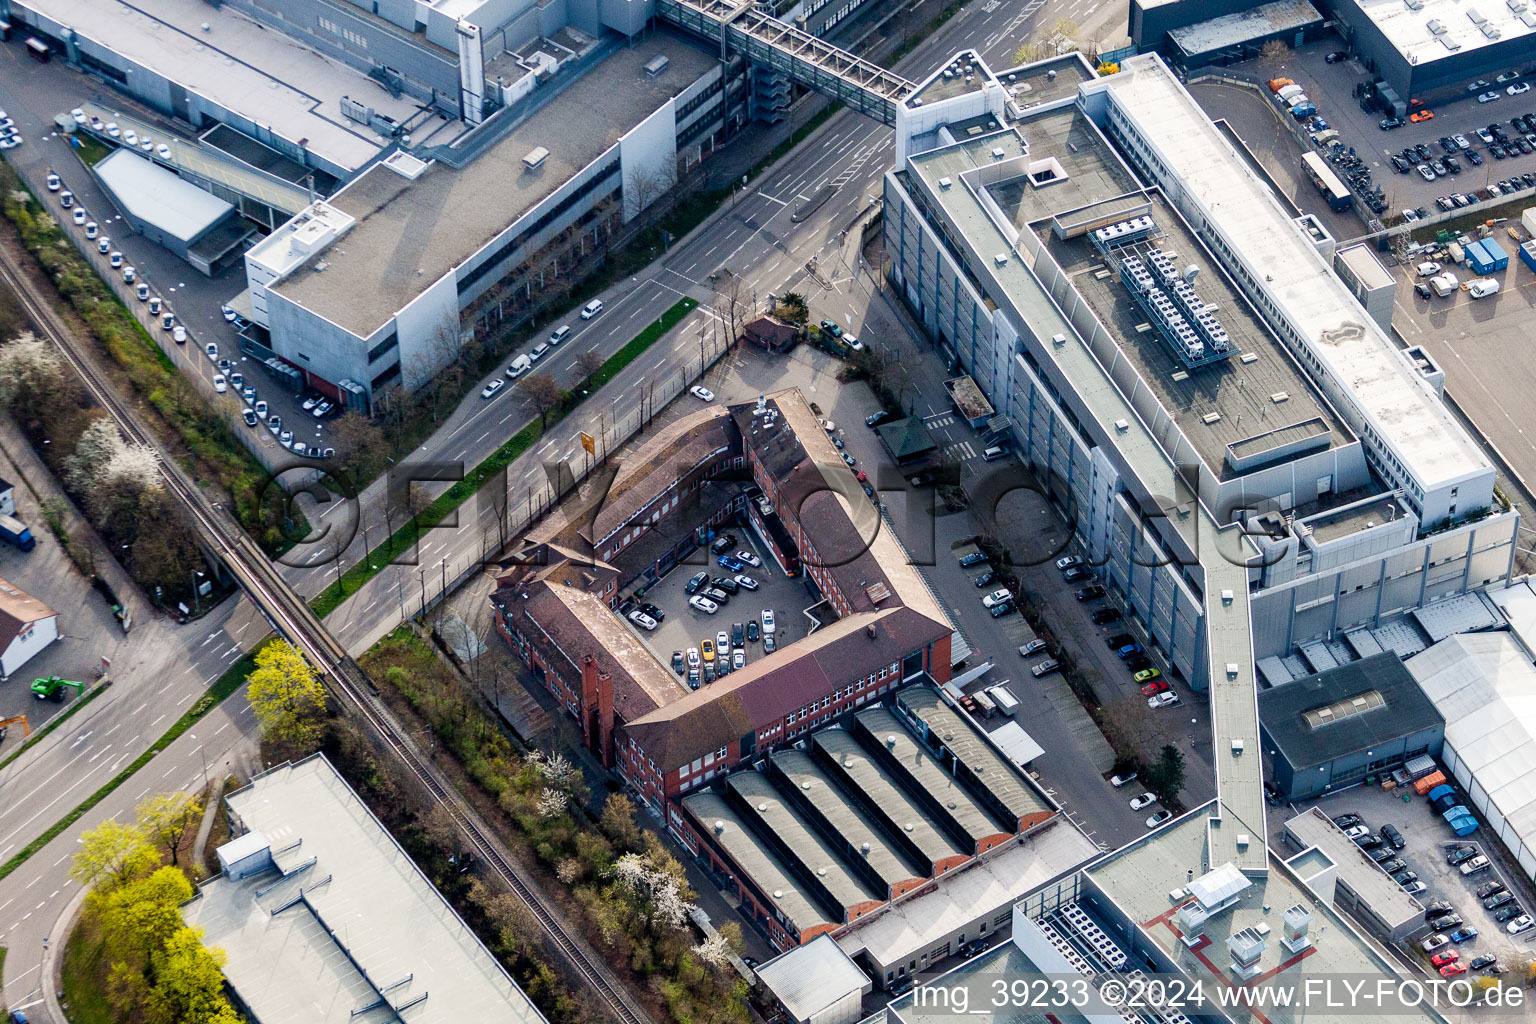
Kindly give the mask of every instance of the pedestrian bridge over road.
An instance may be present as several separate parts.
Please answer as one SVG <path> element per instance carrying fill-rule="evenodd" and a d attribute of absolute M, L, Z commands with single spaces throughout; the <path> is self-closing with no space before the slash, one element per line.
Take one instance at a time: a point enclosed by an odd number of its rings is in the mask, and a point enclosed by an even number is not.
<path fill-rule="evenodd" d="M 656 0 L 656 14 L 667 22 L 721 43 L 723 50 L 739 53 L 754 64 L 776 69 L 795 81 L 888 125 L 894 125 L 896 104 L 912 93 L 916 84 L 759 10 L 751 0 Z"/>

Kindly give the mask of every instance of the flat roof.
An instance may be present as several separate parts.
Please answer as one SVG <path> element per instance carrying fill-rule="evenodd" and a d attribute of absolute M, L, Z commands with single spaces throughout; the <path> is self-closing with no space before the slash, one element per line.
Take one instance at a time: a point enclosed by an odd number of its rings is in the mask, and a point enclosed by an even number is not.
<path fill-rule="evenodd" d="M 852 801 L 821 767 L 805 752 L 799 749 L 791 748 L 777 751 L 770 755 L 771 761 L 795 787 L 799 788 L 850 849 L 859 850 L 870 868 L 891 888 L 903 882 L 927 877 L 926 869 L 913 864 L 886 838 L 880 825 L 860 807 Z"/>
<path fill-rule="evenodd" d="M 1211 808 L 1208 804 L 1086 868 L 1085 873 L 1153 943 L 1184 972 L 1207 983 L 1225 984 L 1227 939 L 1237 932 L 1268 925 L 1268 942 L 1256 970 L 1268 980 L 1286 981 L 1308 976 L 1350 975 L 1395 978 L 1401 969 L 1384 959 L 1333 907 L 1304 884 L 1281 859 L 1265 852 L 1260 834 L 1249 848 L 1263 852 L 1268 869 L 1263 875 L 1247 874 L 1252 884 L 1233 906 L 1206 920 L 1202 929 L 1211 942 L 1188 947 L 1175 927 L 1177 904 L 1170 902 L 1168 892 L 1188 886 L 1188 870 L 1199 876 L 1214 866 L 1205 859 L 1205 815 Z M 1306 1009 L 1306 1019 L 1317 1024 L 1376 1022 L 1441 1021 L 1432 1011 L 1406 1007 L 1373 1014 L 1354 1007 L 1332 1012 L 1326 1007 L 1312 1005 Z M 1281 914 L 1297 904 L 1314 914 L 1308 931 L 1313 952 L 1292 955 L 1280 942 Z M 1240 1023 L 1269 1019 L 1241 1003 L 1224 1009 L 1229 1018 Z"/>
<path fill-rule="evenodd" d="M 1249 10 L 1237 12 L 1168 31 L 1169 38 L 1189 57 L 1254 41 L 1280 33 L 1292 32 L 1322 20 L 1322 15 L 1309 0 L 1274 0 Z"/>
<path fill-rule="evenodd" d="M 1349 268 L 1364 286 L 1372 290 L 1395 287 L 1396 280 L 1375 255 L 1370 246 L 1364 243 L 1339 248 L 1335 254 L 1335 258 Z"/>
<path fill-rule="evenodd" d="M 845 776 L 854 783 L 865 798 L 898 825 L 925 856 L 936 864 L 950 858 L 967 856 L 974 852 L 957 845 L 946 831 L 902 788 L 885 774 L 855 737 L 842 728 L 825 728 L 813 734 L 811 741 L 838 763 Z"/>
<path fill-rule="evenodd" d="M 1488 471 L 1490 464 L 1423 379 L 1413 369 L 1276 202 L 1268 185 L 1246 164 L 1154 54 L 1126 59 L 1119 73 L 1101 80 L 1192 199 L 1198 202 L 1217 231 L 1228 240 L 1234 259 L 1246 264 L 1282 317 L 1292 324 L 1320 366 L 1345 388 L 1409 473 L 1425 489 Z M 1386 0 L 1402 8 L 1401 0 Z"/>
<path fill-rule="evenodd" d="M 820 927 L 827 931 L 841 923 L 827 914 L 820 903 L 802 890 L 786 865 L 764 846 L 744 821 L 724 799 L 712 792 L 701 792 L 684 797 L 681 802 L 706 835 L 710 836 L 753 881 L 762 894 L 772 901 L 776 910 L 784 915 L 795 932 L 802 933 Z"/>
<path fill-rule="evenodd" d="M 1394 652 L 1384 652 L 1262 691 L 1259 695 L 1260 717 L 1266 734 L 1295 770 L 1310 768 L 1425 730 L 1442 727 L 1445 721 Z"/>
<path fill-rule="evenodd" d="M 989 83 L 994 81 L 991 71 L 975 50 L 960 50 L 907 96 L 905 101 L 911 106 L 918 106 L 982 90 Z"/>
<path fill-rule="evenodd" d="M 760 771 L 747 770 L 733 773 L 726 779 L 726 785 L 737 793 L 750 808 L 761 828 L 782 843 L 805 871 L 817 879 L 842 906 L 845 920 L 856 916 L 856 909 L 865 904 L 884 901 L 889 894 L 876 892 L 851 872 L 837 852 L 786 800 Z"/>
<path fill-rule="evenodd" d="M 829 935 L 822 935 L 803 945 L 791 949 L 755 968 L 758 978 L 784 1006 L 792 1019 L 799 1021 L 817 1020 L 820 1012 L 854 993 L 861 993 L 872 987 L 870 980 Z"/>
<path fill-rule="evenodd" d="M 664 31 L 650 35 L 634 46 L 615 50 L 459 170 L 437 161 L 412 182 L 384 165 L 375 165 L 331 198 L 330 204 L 358 221 L 349 233 L 276 286 L 278 294 L 360 337 L 370 336 L 426 289 L 472 257 L 508 227 L 618 143 L 620 138 L 715 66 L 718 58 Z M 669 57 L 668 67 L 659 75 L 648 75 L 644 66 L 660 54 Z M 549 152 L 537 169 L 527 169 L 522 159 L 539 147 Z M 323 273 L 314 269 L 320 259 L 326 264 Z"/>
<path fill-rule="evenodd" d="M 1412 514 L 1403 509 L 1395 495 L 1385 494 L 1305 517 L 1299 514 L 1302 509 L 1297 509 L 1296 522 L 1310 530 L 1319 543 L 1325 543 L 1373 527 L 1404 519 Z"/>
<path fill-rule="evenodd" d="M 1014 980 L 1044 975 L 1055 978 L 1054 965 L 1039 964 L 1011 940 L 999 944 L 971 959 L 965 960 L 929 983 L 936 989 L 965 987 L 974 996 L 984 991 L 990 994 L 999 990 L 992 987 L 998 983 L 1011 984 Z M 1049 1011 L 999 1008 L 988 1007 L 985 1011 L 970 1009 L 988 1024 L 1077 1024 L 1090 1020 L 1103 1023 L 1100 1016 L 1086 1017 L 1075 1009 L 1056 1007 Z M 916 1006 L 918 995 L 916 991 L 903 994 L 888 1005 L 887 1012 L 899 1024 L 931 1024 L 963 1018 L 957 1013 L 952 1016 L 933 1009 L 932 1005 Z M 977 1000 L 973 998 L 970 1005 L 975 1008 Z M 875 1024 L 871 1019 L 862 1024 Z"/>
<path fill-rule="evenodd" d="M 979 253 L 1012 251 L 1017 257 L 1000 264 L 989 262 L 978 271 L 993 281 L 1001 299 L 1023 323 L 1016 325 L 1041 340 L 1060 335 L 1071 340 L 1069 344 L 1041 346 L 1038 352 L 1082 405 L 1079 414 L 1090 437 L 1113 446 L 1141 493 L 1161 502 L 1167 527 L 1177 533 L 1186 549 L 1200 555 L 1206 594 L 1231 590 L 1233 601 L 1205 602 L 1207 661 L 1214 679 L 1225 665 L 1234 666 L 1225 685 L 1210 687 L 1217 790 L 1222 804 L 1260 835 L 1264 835 L 1265 806 L 1260 759 L 1239 753 L 1258 750 L 1258 724 L 1246 569 L 1239 561 L 1248 550 L 1237 527 L 1223 528 L 1205 505 L 1193 499 L 1180 468 L 1120 390 L 1095 351 L 1046 292 L 1032 269 L 1042 258 L 1042 242 L 1028 234 L 1015 241 L 993 219 L 968 180 L 944 191 L 928 186 L 930 199 L 941 205 L 957 229 Z M 1214 828 L 1210 842 L 1247 867 L 1263 871 L 1266 857 L 1258 843 L 1240 851 Z"/>
<path fill-rule="evenodd" d="M 421 1024 L 463 1024 L 466 1020 L 544 1024 L 544 1017 L 323 756 L 318 755 L 270 770 L 226 798 L 227 807 L 243 827 L 265 834 L 282 875 L 270 870 L 235 881 L 221 875 L 205 883 L 181 911 L 188 925 L 203 928 L 208 945 L 222 948 L 228 956 L 222 972 L 257 1020 L 379 1024 L 400 1019 L 394 1009 L 416 1001 L 409 1018 Z M 386 1001 L 367 1013 L 356 1012 L 382 999 Z"/>
<path fill-rule="evenodd" d="M 932 888 L 919 895 L 897 902 L 842 933 L 837 941 L 850 954 L 863 948 L 878 963 L 892 965 L 928 948 L 934 941 L 986 913 L 1009 906 L 1028 893 L 1089 860 L 1099 852 L 1095 844 L 1063 818 L 963 868 L 940 876 Z"/>
<path fill-rule="evenodd" d="M 1160 192 L 1142 192 L 1157 232 L 1145 242 L 1125 248 L 1140 254 L 1154 247 L 1169 256 L 1180 270 L 1192 265 L 1200 269 L 1191 285 L 1200 299 L 1212 308 L 1236 351 L 1231 358 L 1190 369 L 1149 323 L 1149 315 L 1132 301 L 1130 290 L 1091 242 L 1091 234 L 1059 239 L 1047 220 L 1038 224 L 1036 233 L 1102 323 L 1114 334 L 1124 358 L 1171 416 L 1214 476 L 1225 481 L 1240 475 L 1228 461 L 1229 445 L 1240 458 L 1309 437 L 1327 437 L 1318 444 L 1336 446 L 1353 442 L 1353 436 L 1322 401 L 1313 384 Z"/>
<path fill-rule="evenodd" d="M 118 149 L 97 163 L 95 169 L 97 176 L 131 216 L 189 244 L 235 209 L 231 204 L 184 180 L 172 172 L 128 149 Z"/>
<path fill-rule="evenodd" d="M 1078 85 L 1095 77 L 1094 71 L 1088 66 L 1079 51 L 1073 51 L 1032 64 L 996 72 L 996 78 L 1003 84 L 1011 99 L 1024 109 L 1074 96 Z"/>
<path fill-rule="evenodd" d="M 1326 854 L 1336 867 L 1339 875 L 1362 902 L 1393 932 L 1408 922 L 1422 921 L 1425 907 L 1401 886 L 1334 824 L 1320 808 L 1313 806 L 1287 820 L 1284 825 L 1286 831 L 1300 849 L 1316 848 Z"/>
<path fill-rule="evenodd" d="M 1536 16 L 1525 4 L 1517 14 L 1502 0 L 1483 0 L 1473 6 L 1453 0 L 1425 0 L 1415 11 L 1400 0 L 1352 0 L 1410 64 L 1422 65 L 1457 54 L 1463 55 L 1484 46 L 1531 34 L 1536 28 Z M 1475 12 L 1495 35 L 1491 37 L 1470 16 Z M 1444 30 L 1438 34 L 1428 26 L 1434 21 Z M 1512 58 L 1511 68 L 1525 63 Z"/>
<path fill-rule="evenodd" d="M 988 742 L 968 716 L 961 716 L 930 687 L 916 684 L 899 691 L 896 699 L 912 713 L 927 723 L 931 736 L 972 772 L 979 783 L 1018 818 L 1023 819 L 1039 813 L 1054 813 L 1056 809 L 1015 766 L 1003 757 L 992 743 Z"/>
<path fill-rule="evenodd" d="M 70 28 L 79 36 L 252 121 L 267 127 L 295 144 L 304 139 L 308 150 L 342 168 L 358 169 L 379 152 L 387 140 L 341 115 L 340 100 L 346 94 L 403 123 L 424 107 L 408 97 L 396 99 L 378 83 L 276 29 L 258 23 L 233 8 L 189 0 L 137 0 L 131 5 L 115 0 L 28 0 L 28 6 L 40 15 Z"/>
<path fill-rule="evenodd" d="M 884 707 L 871 707 L 857 713 L 857 719 L 908 774 L 910 778 L 953 817 L 972 839 L 980 840 L 992 835 L 1015 832 L 1015 827 L 1006 827 L 994 820 L 949 771 L 938 764 L 910 735 L 902 724 Z"/>

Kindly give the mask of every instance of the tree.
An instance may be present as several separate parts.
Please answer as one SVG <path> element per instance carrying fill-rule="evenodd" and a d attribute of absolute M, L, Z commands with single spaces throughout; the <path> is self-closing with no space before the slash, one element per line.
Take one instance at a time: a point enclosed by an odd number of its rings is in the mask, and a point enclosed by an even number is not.
<path fill-rule="evenodd" d="M 208 948 L 202 944 L 202 928 L 183 927 L 170 936 L 163 948 L 150 959 L 155 982 L 145 1002 L 145 1018 L 148 1024 L 240 1024 L 241 1018 L 224 996 L 224 981 L 221 969 L 227 958 L 222 950 Z"/>
<path fill-rule="evenodd" d="M 805 326 L 808 321 L 809 313 L 807 302 L 802 294 L 795 292 L 788 292 L 779 298 L 773 314 L 783 320 L 801 327 Z"/>
<path fill-rule="evenodd" d="M 564 393 L 554 378 L 547 374 L 540 373 L 527 376 L 521 379 L 517 386 L 517 394 L 521 401 L 539 415 L 541 430 L 547 425 L 547 415 L 558 406 L 564 397 Z"/>
<path fill-rule="evenodd" d="M 318 740 L 321 720 L 326 706 L 323 686 L 300 652 L 285 641 L 278 640 L 266 645 L 255 657 L 256 669 L 248 678 L 249 697 L 264 731 L 271 738 L 308 746 Z"/>
<path fill-rule="evenodd" d="M 714 308 L 720 319 L 721 330 L 725 338 L 724 345 L 728 348 L 736 342 L 755 305 L 751 289 L 738 274 L 727 271 L 717 281 Z"/>
<path fill-rule="evenodd" d="M 1174 744 L 1164 744 L 1158 762 L 1148 768 L 1145 774 L 1145 780 L 1149 788 L 1167 802 L 1175 801 L 1185 782 L 1185 766 L 1182 752 Z"/>
<path fill-rule="evenodd" d="M 130 879 L 147 872 L 159 859 L 157 852 L 142 831 L 135 826 L 122 824 L 113 819 L 107 819 L 81 836 L 79 849 L 71 862 L 70 877 L 84 887 L 110 889 L 122 885 Z"/>
<path fill-rule="evenodd" d="M 66 369 L 62 358 L 52 344 L 29 333 L 22 334 L 0 347 L 0 408 L 14 408 L 20 405 L 34 404 L 48 396 L 62 391 L 66 383 Z"/>
<path fill-rule="evenodd" d="M 173 865 L 178 864 L 179 845 L 189 829 L 203 817 L 202 799 L 183 792 L 157 794 L 141 802 L 136 809 L 138 826 L 150 841 L 165 847 Z"/>
<path fill-rule="evenodd" d="M 1273 70 L 1283 65 L 1289 58 L 1291 54 L 1291 48 L 1281 39 L 1272 39 L 1261 45 L 1259 53 L 1259 60 L 1262 65 Z"/>
<path fill-rule="evenodd" d="M 601 369 L 605 361 L 596 348 L 581 352 L 576 358 L 576 365 L 584 377 L 590 377 Z"/>
<path fill-rule="evenodd" d="M 675 160 L 666 160 L 655 166 L 639 165 L 629 171 L 624 180 L 623 191 L 625 220 L 630 220 L 662 197 L 676 185 L 678 180 Z"/>
<path fill-rule="evenodd" d="M 381 461 L 385 453 L 387 446 L 379 428 L 364 415 L 356 410 L 350 410 L 332 424 L 332 442 L 340 459 L 347 460 L 356 480 L 369 480 L 375 475 L 374 464 Z"/>
<path fill-rule="evenodd" d="M 621 852 L 629 852 L 639 850 L 642 844 L 642 830 L 636 822 L 634 802 L 622 794 L 616 793 L 609 796 L 604 805 L 599 821 L 599 828 Z"/>
<path fill-rule="evenodd" d="M 140 971 L 152 953 L 162 948 L 172 935 L 183 927 L 179 907 L 193 895 L 193 887 L 181 869 L 166 865 L 142 878 L 132 880 L 96 898 L 94 909 L 101 926 L 103 939 L 114 961 L 120 960 Z"/>

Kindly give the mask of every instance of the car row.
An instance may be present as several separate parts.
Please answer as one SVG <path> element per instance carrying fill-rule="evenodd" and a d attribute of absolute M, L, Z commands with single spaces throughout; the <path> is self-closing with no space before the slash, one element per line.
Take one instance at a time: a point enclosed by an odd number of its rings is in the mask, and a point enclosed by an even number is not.
<path fill-rule="evenodd" d="M 772 634 L 763 632 L 756 618 L 744 622 L 733 623 L 729 631 L 721 630 L 712 638 L 707 637 L 696 647 L 673 651 L 671 661 L 674 671 L 684 676 L 690 689 L 698 689 L 701 683 L 707 684 L 746 665 L 746 644 L 762 639 L 765 653 L 771 653 L 775 648 Z M 636 614 L 651 615 L 644 610 L 654 606 L 642 606 L 629 614 L 632 620 Z M 765 610 L 765 615 L 771 623 L 771 610 Z"/>

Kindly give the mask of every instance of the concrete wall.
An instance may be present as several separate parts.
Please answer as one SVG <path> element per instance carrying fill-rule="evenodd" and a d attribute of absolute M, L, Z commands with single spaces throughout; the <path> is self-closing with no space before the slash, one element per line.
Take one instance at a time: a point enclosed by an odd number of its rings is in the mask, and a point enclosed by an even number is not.
<path fill-rule="evenodd" d="M 366 366 L 368 346 L 367 341 L 297 305 L 277 291 L 267 291 L 267 311 L 272 350 L 284 359 L 331 382 L 356 377 L 359 368 Z"/>
<path fill-rule="evenodd" d="M 425 383 L 457 353 L 457 346 L 442 336 L 446 333 L 449 339 L 460 329 L 458 294 L 455 275 L 449 272 L 396 314 L 403 385 L 408 390 L 413 390 Z"/>
<path fill-rule="evenodd" d="M 669 101 L 623 136 L 619 143 L 622 180 L 623 220 L 629 222 L 677 181 L 677 161 L 675 104 Z"/>

